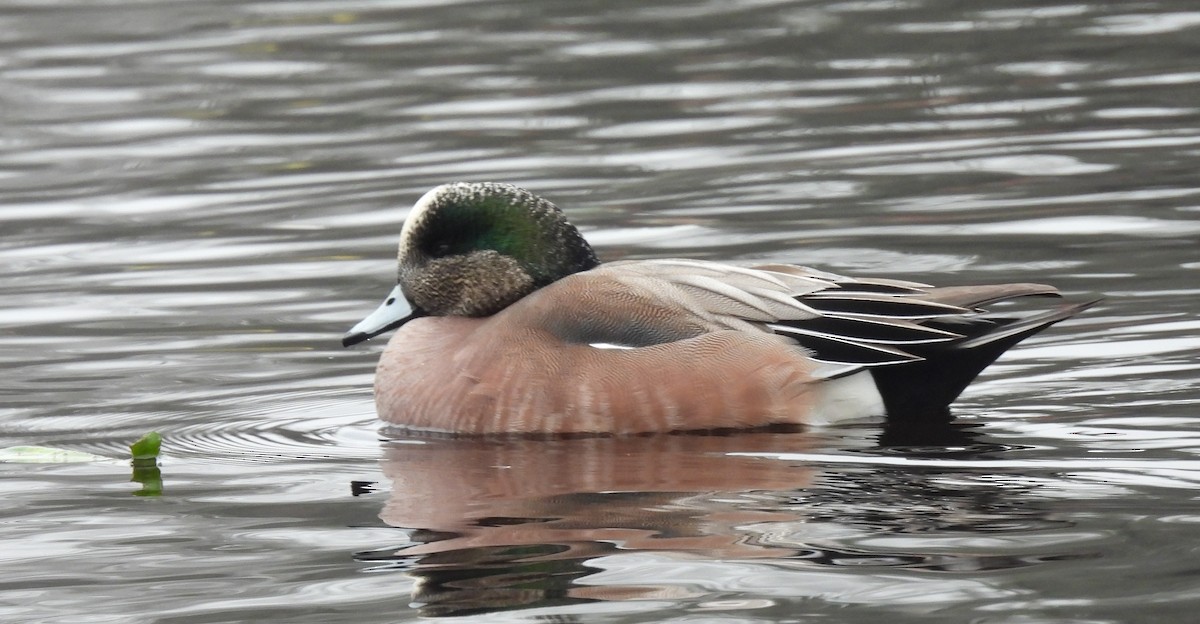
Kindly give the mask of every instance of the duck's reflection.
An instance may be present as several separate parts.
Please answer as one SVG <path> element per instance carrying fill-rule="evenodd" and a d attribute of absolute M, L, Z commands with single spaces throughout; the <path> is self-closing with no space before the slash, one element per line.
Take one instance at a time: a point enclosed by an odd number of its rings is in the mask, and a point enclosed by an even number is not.
<path fill-rule="evenodd" d="M 691 591 L 685 586 L 580 582 L 601 569 L 605 556 L 649 551 L 685 560 L 787 560 L 805 566 L 873 565 L 946 569 L 1011 567 L 1033 563 L 1031 557 L 930 555 L 908 550 L 884 552 L 847 545 L 854 540 L 829 539 L 829 529 L 904 532 L 923 522 L 934 529 L 943 522 L 963 523 L 1003 515 L 1007 530 L 1015 526 L 1010 492 L 979 493 L 930 504 L 929 484 L 919 477 L 863 468 L 820 472 L 812 463 L 784 460 L 770 454 L 814 453 L 873 447 L 872 436 L 828 438 L 794 432 L 706 436 L 664 436 L 554 440 L 427 440 L 416 443 L 391 443 L 385 450 L 384 473 L 392 482 L 391 494 L 380 517 L 389 525 L 412 530 L 413 546 L 359 554 L 359 559 L 402 568 L 418 580 L 414 598 L 424 615 L 448 615 L 584 601 L 684 597 Z M 1016 514 L 1037 525 L 1044 521 L 1025 508 Z"/>

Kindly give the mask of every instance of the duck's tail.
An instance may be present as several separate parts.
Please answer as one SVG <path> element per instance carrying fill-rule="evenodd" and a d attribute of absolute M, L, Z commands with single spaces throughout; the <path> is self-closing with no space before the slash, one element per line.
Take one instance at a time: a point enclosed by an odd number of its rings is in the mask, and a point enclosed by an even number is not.
<path fill-rule="evenodd" d="M 907 346 L 905 350 L 921 359 L 912 362 L 876 367 L 870 369 L 885 404 L 889 420 L 945 421 L 950 419 L 948 407 L 982 370 L 992 363 L 1004 352 L 1022 340 L 1097 303 L 1099 299 L 1082 303 L 1062 305 L 1051 310 L 1024 316 L 997 314 L 982 310 L 980 306 L 1003 300 L 1032 295 L 1058 296 L 1054 288 L 1035 284 L 1012 284 L 999 286 L 934 288 L 923 299 L 976 310 L 975 314 L 930 319 L 921 324 L 959 334 L 963 337 L 949 341 Z"/>

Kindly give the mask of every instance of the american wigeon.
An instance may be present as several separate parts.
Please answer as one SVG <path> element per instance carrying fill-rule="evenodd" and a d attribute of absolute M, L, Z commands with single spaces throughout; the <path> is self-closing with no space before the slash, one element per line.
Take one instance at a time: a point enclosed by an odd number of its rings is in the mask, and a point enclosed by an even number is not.
<path fill-rule="evenodd" d="M 379 361 L 374 385 L 379 418 L 402 428 L 460 434 L 617 434 L 823 424 L 886 415 L 890 418 L 946 418 L 949 404 L 987 366 L 1015 343 L 1084 309 L 1093 302 L 1062 306 L 1029 315 L 996 314 L 982 307 L 999 301 L 1031 295 L 1059 296 L 1054 287 L 1031 283 L 937 288 L 902 280 L 850 278 L 792 265 L 741 267 L 700 260 L 670 259 L 600 263 L 590 246 L 557 206 L 521 188 L 499 183 L 455 183 L 436 187 L 417 200 L 400 234 L 398 283 L 381 306 L 344 336 L 346 347 L 396 328 Z"/>

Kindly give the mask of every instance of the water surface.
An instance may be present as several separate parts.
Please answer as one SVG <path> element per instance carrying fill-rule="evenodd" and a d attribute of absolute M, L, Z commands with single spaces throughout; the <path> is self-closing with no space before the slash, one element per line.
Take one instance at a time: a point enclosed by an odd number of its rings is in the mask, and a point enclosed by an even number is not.
<path fill-rule="evenodd" d="M 1197 405 L 1200 163 L 1199 14 L 1189 2 L 964 5 L 948 1 L 691 3 L 577 2 L 62 2 L 0 1 L 0 368 L 0 446 L 40 445 L 121 459 L 128 443 L 152 428 L 165 434 L 162 497 L 139 496 L 126 462 L 2 464 L 0 619 L 6 622 L 404 622 L 453 614 L 497 621 L 975 622 L 980 623 L 1191 622 L 1200 603 Z M 1007 281 L 1053 282 L 1072 298 L 1106 297 L 1101 305 L 1026 342 L 988 370 L 955 406 L 955 426 L 916 434 L 870 426 L 817 432 L 549 441 L 380 440 L 369 389 L 380 344 L 344 351 L 337 341 L 390 287 L 395 240 L 407 207 L 429 187 L 454 179 L 517 182 L 561 204 L 606 259 L 684 256 L 743 262 L 788 261 L 855 275 L 883 275 L 947 285 Z"/>

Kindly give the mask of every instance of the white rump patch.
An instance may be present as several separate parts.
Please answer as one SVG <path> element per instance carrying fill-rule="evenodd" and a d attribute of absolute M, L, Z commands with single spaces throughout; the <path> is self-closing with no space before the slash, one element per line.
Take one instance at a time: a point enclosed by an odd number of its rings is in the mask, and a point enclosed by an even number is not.
<path fill-rule="evenodd" d="M 813 426 L 831 425 L 852 421 L 881 420 L 885 413 L 885 406 L 870 372 L 864 371 L 850 375 L 819 382 L 815 389 L 819 398 L 806 423 Z"/>

